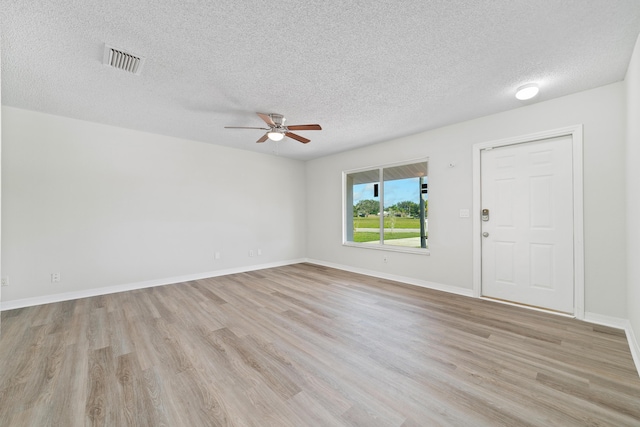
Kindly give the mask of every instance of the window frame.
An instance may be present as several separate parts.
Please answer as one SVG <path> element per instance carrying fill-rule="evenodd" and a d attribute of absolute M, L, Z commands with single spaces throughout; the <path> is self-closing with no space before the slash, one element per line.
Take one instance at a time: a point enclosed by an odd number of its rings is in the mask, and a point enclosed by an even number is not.
<path fill-rule="evenodd" d="M 407 253 L 423 255 L 430 255 L 430 248 L 417 248 L 389 245 L 382 244 L 384 237 L 376 244 L 370 242 L 366 243 L 349 241 L 348 236 L 349 221 L 353 222 L 353 198 L 349 199 L 348 175 L 363 172 L 377 170 L 378 174 L 380 213 L 380 235 L 383 236 L 384 224 L 384 198 L 385 194 L 384 183 L 384 169 L 389 168 L 419 163 L 427 163 L 427 168 L 429 168 L 429 157 L 423 157 L 405 161 L 390 163 L 347 170 L 342 171 L 342 246 L 370 249 L 381 251 L 385 251 Z M 427 171 L 427 178 L 430 174 Z"/>

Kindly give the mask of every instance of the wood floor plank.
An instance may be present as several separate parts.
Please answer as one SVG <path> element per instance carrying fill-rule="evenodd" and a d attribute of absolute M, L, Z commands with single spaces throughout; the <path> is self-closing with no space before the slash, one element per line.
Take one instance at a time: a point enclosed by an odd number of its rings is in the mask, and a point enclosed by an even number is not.
<path fill-rule="evenodd" d="M 49 405 L 49 411 L 47 415 L 47 423 L 41 425 L 60 426 L 79 426 L 84 425 L 85 407 L 85 402 L 87 393 L 88 381 L 87 375 L 88 369 L 89 352 L 84 348 L 79 350 L 76 343 L 65 345 L 64 352 L 61 362 L 60 372 L 54 386 Z M 62 411 L 58 408 L 66 408 Z"/>
<path fill-rule="evenodd" d="M 358 426 L 408 427 L 413 426 L 640 426 L 640 381 L 623 331 L 517 307 L 420 288 L 311 264 L 294 265 L 3 312 L 0 342 L 0 426 L 237 426 L 241 427 Z"/>

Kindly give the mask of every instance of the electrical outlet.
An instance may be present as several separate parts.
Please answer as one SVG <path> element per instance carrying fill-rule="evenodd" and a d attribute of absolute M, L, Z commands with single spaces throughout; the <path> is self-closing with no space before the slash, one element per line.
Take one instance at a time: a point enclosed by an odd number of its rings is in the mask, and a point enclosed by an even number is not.
<path fill-rule="evenodd" d="M 60 273 L 52 273 L 51 276 L 51 281 L 52 283 L 56 283 L 60 282 L 61 278 L 61 277 Z"/>
<path fill-rule="evenodd" d="M 9 286 L 9 278 L 8 276 L 6 277 L 2 277 L 1 280 L 1 285 L 2 287 Z"/>
<path fill-rule="evenodd" d="M 254 250 L 250 249 L 252 250 L 249 250 L 249 257 L 254 257 Z"/>

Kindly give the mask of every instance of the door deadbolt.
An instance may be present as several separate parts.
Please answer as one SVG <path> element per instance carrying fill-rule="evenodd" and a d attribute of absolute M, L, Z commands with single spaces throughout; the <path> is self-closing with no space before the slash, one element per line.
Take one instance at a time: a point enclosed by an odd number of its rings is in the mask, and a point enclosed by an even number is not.
<path fill-rule="evenodd" d="M 482 221 L 489 221 L 489 209 L 484 209 L 483 208 L 481 217 Z"/>

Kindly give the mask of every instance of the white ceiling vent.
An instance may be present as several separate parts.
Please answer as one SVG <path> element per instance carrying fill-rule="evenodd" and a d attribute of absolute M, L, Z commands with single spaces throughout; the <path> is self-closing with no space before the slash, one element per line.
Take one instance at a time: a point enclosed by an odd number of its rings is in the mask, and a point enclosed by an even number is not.
<path fill-rule="evenodd" d="M 108 66 L 132 73 L 136 75 L 140 75 L 145 58 L 130 53 L 120 49 L 115 48 L 106 44 L 105 45 L 103 63 Z"/>

